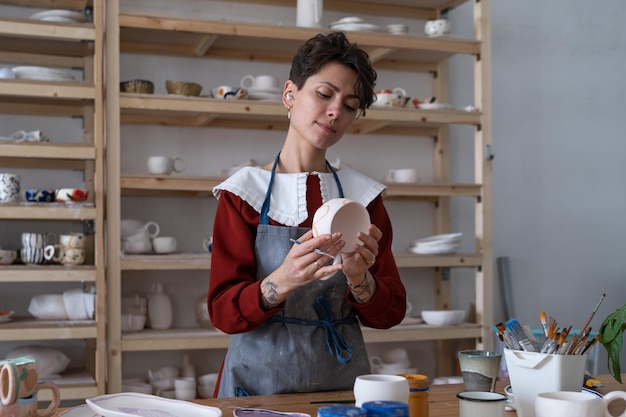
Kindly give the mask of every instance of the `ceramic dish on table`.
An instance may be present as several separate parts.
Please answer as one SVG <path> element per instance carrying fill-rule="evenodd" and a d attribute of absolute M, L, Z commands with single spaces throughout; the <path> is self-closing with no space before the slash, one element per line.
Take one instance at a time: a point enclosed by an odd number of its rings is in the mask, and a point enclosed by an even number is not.
<path fill-rule="evenodd" d="M 295 412 L 281 412 L 270 410 L 265 409 L 245 408 L 234 408 L 233 413 L 234 417 L 310 417 L 310 415 L 305 413 Z"/>
<path fill-rule="evenodd" d="M 215 407 L 199 405 L 188 401 L 170 399 L 166 399 L 155 395 L 136 393 L 119 393 L 117 394 L 110 394 L 86 399 L 87 404 L 91 410 L 104 417 L 134 417 L 139 416 L 174 417 L 221 417 L 222 413 L 220 409 Z"/>

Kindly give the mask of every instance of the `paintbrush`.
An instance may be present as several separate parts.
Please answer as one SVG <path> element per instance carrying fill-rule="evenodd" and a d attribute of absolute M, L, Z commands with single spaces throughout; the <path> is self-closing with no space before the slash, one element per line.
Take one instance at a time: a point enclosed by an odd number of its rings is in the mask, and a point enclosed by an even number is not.
<path fill-rule="evenodd" d="M 547 338 L 548 334 L 548 328 L 547 319 L 545 311 L 541 311 L 540 314 L 540 321 L 543 328 L 544 334 Z"/>
<path fill-rule="evenodd" d="M 591 339 L 588 341 L 583 349 L 580 354 L 584 354 L 596 343 L 600 340 L 601 336 L 602 335 L 598 334 L 592 339 Z"/>
<path fill-rule="evenodd" d="M 574 346 L 574 345 L 578 346 L 578 340 L 580 336 L 589 325 L 600 305 L 604 299 L 606 295 L 607 294 L 603 293 L 600 299 L 594 308 L 592 312 L 583 326 L 580 328 L 581 332 L 579 336 L 579 337 L 574 337 L 571 342 L 570 346 Z M 571 347 L 569 353 L 572 353 Z"/>

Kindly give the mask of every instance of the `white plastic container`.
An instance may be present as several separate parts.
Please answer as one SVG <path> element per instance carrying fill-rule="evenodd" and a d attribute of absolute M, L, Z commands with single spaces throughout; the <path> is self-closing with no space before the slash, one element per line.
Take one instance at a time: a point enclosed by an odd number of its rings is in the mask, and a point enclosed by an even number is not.
<path fill-rule="evenodd" d="M 534 405 L 537 394 L 545 392 L 568 391 L 580 392 L 583 386 L 586 360 L 586 355 L 560 355 L 529 352 L 506 349 L 504 351 L 518 417 L 535 417 Z"/>

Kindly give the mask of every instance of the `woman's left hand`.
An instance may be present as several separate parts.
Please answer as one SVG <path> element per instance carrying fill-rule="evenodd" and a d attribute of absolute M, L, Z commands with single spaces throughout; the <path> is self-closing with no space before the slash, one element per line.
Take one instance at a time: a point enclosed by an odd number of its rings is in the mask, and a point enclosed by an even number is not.
<path fill-rule="evenodd" d="M 364 244 L 362 245 L 355 244 L 354 251 L 342 254 L 343 271 L 349 281 L 354 281 L 354 285 L 363 280 L 364 273 L 375 263 L 378 252 L 378 241 L 382 238 L 382 233 L 380 229 L 371 223 L 368 229 L 368 234 L 359 233 L 358 239 Z"/>

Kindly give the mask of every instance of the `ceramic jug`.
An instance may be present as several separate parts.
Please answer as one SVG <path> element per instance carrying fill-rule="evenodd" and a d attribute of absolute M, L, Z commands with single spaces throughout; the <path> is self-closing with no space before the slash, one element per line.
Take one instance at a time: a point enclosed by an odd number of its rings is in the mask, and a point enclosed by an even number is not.
<path fill-rule="evenodd" d="M 172 303 L 169 295 L 163 292 L 163 285 L 160 283 L 154 283 L 154 291 L 148 300 L 148 312 L 150 327 L 153 329 L 163 330 L 171 327 L 173 320 L 173 312 Z"/>

